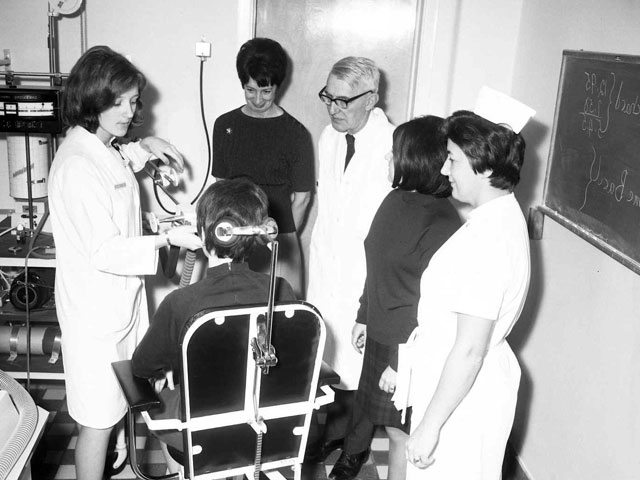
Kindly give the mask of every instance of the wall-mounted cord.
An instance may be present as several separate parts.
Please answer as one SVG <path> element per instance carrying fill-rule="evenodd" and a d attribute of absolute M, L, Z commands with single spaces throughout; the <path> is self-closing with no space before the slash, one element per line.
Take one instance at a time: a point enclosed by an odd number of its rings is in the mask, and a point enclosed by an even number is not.
<path fill-rule="evenodd" d="M 207 169 L 201 187 L 195 197 L 191 200 L 190 204 L 193 205 L 198 199 L 204 190 L 211 171 L 212 155 L 212 148 L 207 125 L 204 104 L 203 81 L 204 72 L 203 67 L 204 63 L 204 59 L 201 59 L 199 73 L 199 91 L 201 116 L 206 142 L 207 140 Z M 155 199 L 163 211 L 170 215 L 176 214 L 176 211 L 171 211 L 165 206 L 160 198 L 157 184 L 154 183 L 153 190 Z"/>
<path fill-rule="evenodd" d="M 205 137 L 207 141 L 208 154 L 207 159 L 207 170 L 201 187 L 198 193 L 190 203 L 193 205 L 197 200 L 202 193 L 205 187 L 209 177 L 211 169 L 212 158 L 211 143 L 208 131 L 204 107 L 203 92 L 203 73 L 204 57 L 200 63 L 199 84 L 201 113 L 202 121 L 204 129 Z"/>

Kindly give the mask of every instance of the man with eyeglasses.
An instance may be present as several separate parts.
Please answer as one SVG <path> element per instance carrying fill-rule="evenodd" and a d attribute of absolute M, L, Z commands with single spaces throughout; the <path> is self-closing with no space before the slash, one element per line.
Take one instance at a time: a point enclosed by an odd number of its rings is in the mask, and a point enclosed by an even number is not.
<path fill-rule="evenodd" d="M 329 476 L 329 480 L 349 480 L 354 479 L 369 455 L 374 426 L 354 403 L 362 365 L 361 351 L 365 340 L 363 335 L 352 345 L 352 333 L 366 277 L 364 242 L 372 220 L 380 204 L 391 188 L 388 178 L 388 163 L 385 157 L 391 151 L 394 126 L 388 120 L 384 112 L 377 106 L 380 71 L 372 60 L 362 57 L 346 57 L 336 63 L 329 73 L 326 85 L 319 93 L 320 100 L 326 105 L 331 123 L 323 131 L 319 141 L 319 160 L 317 198 L 318 214 L 311 237 L 307 299 L 319 309 L 327 325 L 327 339 L 324 358 L 341 377 L 341 382 L 336 391 L 335 402 L 328 406 L 324 434 L 316 447 L 310 449 L 306 461 L 324 461 L 333 449 L 342 448 L 342 453 Z"/>

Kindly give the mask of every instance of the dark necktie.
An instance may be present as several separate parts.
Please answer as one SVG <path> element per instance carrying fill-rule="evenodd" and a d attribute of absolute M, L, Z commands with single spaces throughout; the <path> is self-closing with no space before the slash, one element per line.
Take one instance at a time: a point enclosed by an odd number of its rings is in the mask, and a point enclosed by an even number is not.
<path fill-rule="evenodd" d="M 345 161 L 345 167 L 344 165 L 345 172 L 349 163 L 355 152 L 355 148 L 354 144 L 355 142 L 355 138 L 354 136 L 350 134 L 346 134 L 345 137 L 346 137 L 347 147 Z"/>

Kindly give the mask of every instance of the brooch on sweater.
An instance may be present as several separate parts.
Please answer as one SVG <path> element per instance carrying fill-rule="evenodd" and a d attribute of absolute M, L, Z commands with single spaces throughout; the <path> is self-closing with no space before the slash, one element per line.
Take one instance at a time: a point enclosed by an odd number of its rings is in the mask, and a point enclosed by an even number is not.
<path fill-rule="evenodd" d="M 226 133 L 227 135 L 231 135 L 232 133 L 232 127 L 231 129 L 230 127 L 226 129 Z"/>

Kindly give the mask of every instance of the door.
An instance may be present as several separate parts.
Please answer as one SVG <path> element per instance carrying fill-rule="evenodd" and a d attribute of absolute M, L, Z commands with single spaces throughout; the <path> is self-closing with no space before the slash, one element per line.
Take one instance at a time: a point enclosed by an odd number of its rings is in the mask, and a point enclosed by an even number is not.
<path fill-rule="evenodd" d="M 308 128 L 316 142 L 322 129 L 329 123 L 325 106 L 319 101 L 317 94 L 324 85 L 331 66 L 338 60 L 347 56 L 365 56 L 375 61 L 381 70 L 380 105 L 395 125 L 408 120 L 413 77 L 412 66 L 417 19 L 421 0 L 300 0 L 293 1 L 271 0 L 257 0 L 255 36 L 269 37 L 281 43 L 289 56 L 289 71 L 279 98 L 279 103 Z"/>
<path fill-rule="evenodd" d="M 421 25 L 422 0 L 256 0 L 255 24 L 255 36 L 272 38 L 280 43 L 286 51 L 290 60 L 287 78 L 281 88 L 278 101 L 281 106 L 305 125 L 313 137 L 317 160 L 317 144 L 321 131 L 329 122 L 326 108 L 319 99 L 317 94 L 325 84 L 330 69 L 337 60 L 347 56 L 361 56 L 368 57 L 375 61 L 381 71 L 380 94 L 380 107 L 384 109 L 391 122 L 397 125 L 409 119 L 412 113 L 414 82 L 414 66 L 417 55 L 415 44 L 420 32 L 416 26 Z M 312 205 L 309 218 L 301 234 L 302 246 L 306 266 L 309 238 L 317 209 Z"/>

